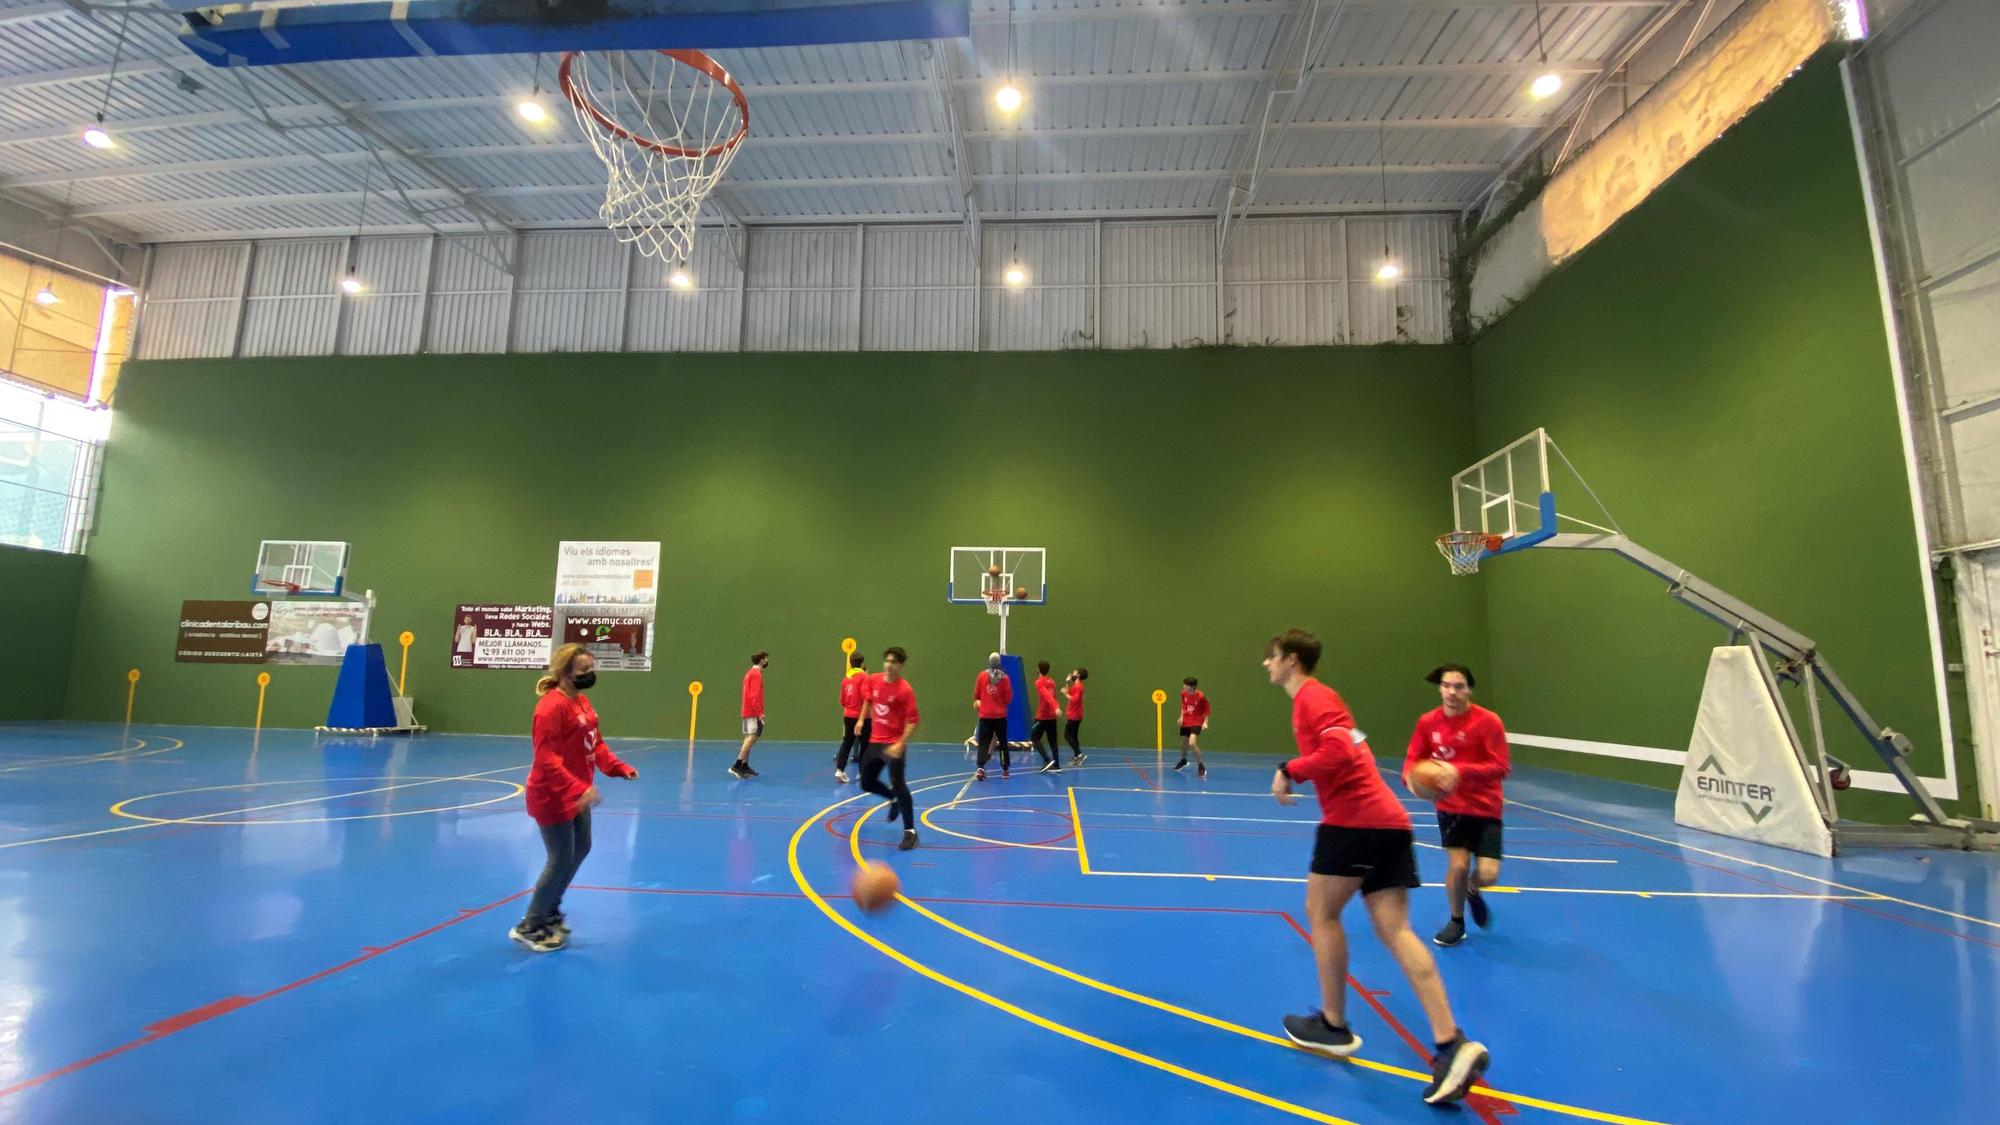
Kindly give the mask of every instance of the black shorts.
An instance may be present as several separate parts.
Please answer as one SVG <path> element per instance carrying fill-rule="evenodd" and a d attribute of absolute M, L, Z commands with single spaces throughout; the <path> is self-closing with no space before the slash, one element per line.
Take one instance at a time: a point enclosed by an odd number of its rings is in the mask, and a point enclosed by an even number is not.
<path fill-rule="evenodd" d="M 1478 857 L 1498 860 L 1502 858 L 1503 844 L 1503 825 L 1500 819 L 1439 811 L 1437 815 L 1442 845 L 1448 849 L 1454 848 L 1468 850 Z"/>
<path fill-rule="evenodd" d="M 1321 824 L 1318 828 L 1310 870 L 1311 874 L 1362 879 L 1361 892 L 1365 896 L 1390 887 L 1414 888 L 1421 885 L 1415 857 L 1413 833 L 1406 829 L 1360 828 Z"/>
<path fill-rule="evenodd" d="M 1191 737 L 1199 734 L 1202 728 L 1199 726 L 1182 726 L 1180 729 L 1180 736 L 1184 738 Z"/>

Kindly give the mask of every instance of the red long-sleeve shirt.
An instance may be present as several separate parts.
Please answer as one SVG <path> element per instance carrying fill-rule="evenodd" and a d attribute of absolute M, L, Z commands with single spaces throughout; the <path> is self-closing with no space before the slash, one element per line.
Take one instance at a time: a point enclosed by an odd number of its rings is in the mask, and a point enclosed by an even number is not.
<path fill-rule="evenodd" d="M 865 705 L 868 680 L 867 673 L 844 676 L 840 687 L 839 698 L 844 718 L 859 718 Z"/>
<path fill-rule="evenodd" d="M 763 676 L 761 667 L 753 666 L 747 670 L 743 681 L 742 696 L 742 718 L 763 718 L 765 713 Z"/>
<path fill-rule="evenodd" d="M 1012 694 L 1011 678 L 1002 673 L 988 669 L 978 673 L 975 682 L 974 696 L 980 718 L 1002 718 L 1006 717 Z"/>
<path fill-rule="evenodd" d="M 1426 757 L 1445 762 L 1456 768 L 1460 779 L 1455 789 L 1435 803 L 1441 812 L 1499 819 L 1503 817 L 1503 780 L 1511 770 L 1509 751 L 1502 722 L 1494 712 L 1472 704 L 1465 714 L 1455 717 L 1447 715 L 1441 706 L 1420 717 L 1410 742 L 1402 772 L 1406 785 L 1410 769 Z"/>
<path fill-rule="evenodd" d="M 1052 720 L 1058 718 L 1058 704 L 1054 682 L 1049 676 L 1042 675 L 1035 680 L 1033 685 L 1037 694 L 1037 704 L 1035 716 L 1036 720 Z"/>
<path fill-rule="evenodd" d="M 1300 755 L 1282 767 L 1292 782 L 1312 782 L 1322 813 L 1322 824 L 1358 828 L 1410 829 L 1409 816 L 1382 776 L 1361 732 L 1354 728 L 1354 720 L 1336 691 L 1315 679 L 1308 679 L 1294 697 L 1293 728 Z"/>
<path fill-rule="evenodd" d="M 538 701 L 532 721 L 533 765 L 524 787 L 527 812 L 541 825 L 563 824 L 576 816 L 578 799 L 594 784 L 595 771 L 622 778 L 636 777 L 636 770 L 619 760 L 601 740 L 597 715 L 584 694 L 572 699 L 559 690 L 551 690 Z"/>

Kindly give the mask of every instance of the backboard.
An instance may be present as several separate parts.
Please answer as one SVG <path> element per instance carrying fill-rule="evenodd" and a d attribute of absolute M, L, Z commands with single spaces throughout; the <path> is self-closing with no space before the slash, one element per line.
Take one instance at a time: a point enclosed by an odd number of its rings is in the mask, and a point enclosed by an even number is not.
<path fill-rule="evenodd" d="M 1568 523 L 1578 530 L 1615 534 L 1618 530 L 1559 511 L 1550 468 L 1552 456 L 1575 485 L 1595 504 L 1596 500 L 1544 429 L 1538 428 L 1456 474 L 1452 480 L 1453 530 L 1476 531 L 1502 537 L 1501 547 L 1480 556 L 1485 557 L 1530 548 L 1553 537 Z M 1611 523 L 1607 513 L 1600 517 Z"/>
<path fill-rule="evenodd" d="M 452 55 L 487 55 L 622 49 L 698 49 L 763 47 L 965 37 L 970 31 L 969 0 L 425 0 L 321 3 L 314 0 L 261 0 L 228 4 L 167 0 L 183 17 L 181 40 L 197 56 L 217 67 L 277 65 L 352 59 Z"/>
<path fill-rule="evenodd" d="M 1008 606 L 1047 605 L 1046 548 L 1037 547 L 953 546 L 950 551 L 947 595 L 949 603 L 960 605 L 986 605 L 985 591 L 994 588 L 1006 590 Z M 1027 597 L 1014 597 L 1015 591 L 1026 588 Z M 996 576 L 990 572 L 997 566 L 1001 572 Z"/>
<path fill-rule="evenodd" d="M 252 595 L 263 597 L 309 596 L 336 597 L 342 594 L 351 545 L 344 542 L 266 540 L 261 542 L 251 587 Z"/>

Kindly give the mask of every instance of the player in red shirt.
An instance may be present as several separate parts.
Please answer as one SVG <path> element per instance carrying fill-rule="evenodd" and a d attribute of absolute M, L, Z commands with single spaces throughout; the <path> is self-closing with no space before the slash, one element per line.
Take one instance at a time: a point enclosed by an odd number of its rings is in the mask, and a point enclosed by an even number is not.
<path fill-rule="evenodd" d="M 1502 863 L 1503 780 L 1511 770 L 1504 725 L 1496 714 L 1471 702 L 1475 682 L 1471 671 L 1462 664 L 1446 663 L 1430 671 L 1425 680 L 1438 687 L 1442 705 L 1420 717 L 1413 733 L 1401 774 L 1407 788 L 1411 769 L 1424 759 L 1434 759 L 1452 767 L 1454 779 L 1435 803 L 1442 844 L 1448 855 L 1446 886 L 1450 920 L 1432 939 L 1440 946 L 1455 946 L 1465 938 L 1464 911 L 1469 903 L 1474 922 L 1482 929 L 1491 924 L 1491 910 L 1479 889 L 1497 883 Z"/>
<path fill-rule="evenodd" d="M 868 743 L 868 724 L 864 713 L 866 706 L 866 691 L 869 678 L 865 668 L 865 657 L 858 651 L 849 656 L 849 669 L 843 677 L 839 691 L 839 700 L 842 711 L 844 734 L 837 753 L 835 775 L 838 782 L 845 783 L 850 781 L 845 768 L 852 752 L 858 763 L 860 749 Z"/>
<path fill-rule="evenodd" d="M 1410 818 L 1384 780 L 1362 733 L 1337 692 L 1313 677 L 1323 649 L 1318 637 L 1294 628 L 1271 639 L 1264 662 L 1271 683 L 1282 686 L 1293 701 L 1292 726 L 1300 755 L 1278 767 L 1270 790 L 1281 805 L 1295 804 L 1294 783 L 1312 783 L 1322 812 L 1308 879 L 1307 908 L 1322 997 L 1320 1012 L 1284 1017 L 1287 1036 L 1303 1047 L 1337 1057 L 1352 1056 L 1362 1044 L 1345 1021 L 1348 949 L 1340 914 L 1358 891 L 1377 937 L 1397 961 L 1427 1017 L 1436 1046 L 1432 1079 L 1422 1094 L 1429 1105 L 1462 1100 L 1483 1073 L 1491 1057 L 1484 1046 L 1467 1038 L 1457 1025 L 1432 955 L 1408 925 L 1408 889 L 1419 885 Z"/>
<path fill-rule="evenodd" d="M 1088 676 L 1088 670 L 1080 667 L 1073 670 L 1066 678 L 1062 692 L 1065 702 L 1065 715 L 1064 736 L 1072 752 L 1071 765 L 1079 765 L 1087 759 L 1080 749 L 1078 735 L 1084 714 L 1083 702 L 1085 689 L 1084 682 Z"/>
<path fill-rule="evenodd" d="M 1011 775 L 1011 756 L 1007 733 L 1007 714 L 1013 693 L 1011 681 L 1002 669 L 1000 653 L 990 653 L 986 667 L 976 676 L 973 697 L 978 719 L 975 735 L 978 753 L 975 780 L 986 780 L 986 764 L 989 759 L 992 743 L 997 741 L 1000 747 L 1002 779 Z"/>
<path fill-rule="evenodd" d="M 764 730 L 765 713 L 763 671 L 768 665 L 768 653 L 761 650 L 752 654 L 750 666 L 743 679 L 742 696 L 743 740 L 737 757 L 728 770 L 731 776 L 741 779 L 760 776 L 749 764 L 749 754 Z"/>
<path fill-rule="evenodd" d="M 920 717 L 915 691 L 900 673 L 907 657 L 903 648 L 891 646 L 884 651 L 883 671 L 870 677 L 866 695 L 870 726 L 869 741 L 862 753 L 860 769 L 861 788 L 891 801 L 890 821 L 901 819 L 906 827 L 897 850 L 909 850 L 918 846 L 912 794 L 905 780 L 907 742 L 915 736 Z M 884 786 L 879 778 L 886 763 L 892 784 Z"/>
<path fill-rule="evenodd" d="M 563 948 L 570 932 L 560 908 L 562 897 L 591 847 L 591 808 L 601 800 L 593 780 L 599 770 L 609 776 L 636 779 L 639 771 L 619 760 L 601 740 L 597 715 L 583 692 L 595 685 L 594 659 L 582 644 L 566 644 L 555 650 L 547 673 L 536 684 L 539 700 L 532 721 L 533 764 L 524 788 L 527 811 L 539 825 L 548 857 L 523 917 L 509 932 L 509 938 L 538 953 Z"/>
<path fill-rule="evenodd" d="M 1061 772 L 1060 748 L 1057 742 L 1057 722 L 1059 711 L 1056 688 L 1049 675 L 1051 664 L 1047 661 L 1040 661 L 1037 666 L 1039 674 L 1033 684 L 1036 695 L 1036 707 L 1030 742 L 1035 751 L 1045 760 L 1039 772 Z M 1044 738 L 1047 744 L 1047 750 L 1042 749 Z"/>
<path fill-rule="evenodd" d="M 1191 751 L 1197 765 L 1197 778 L 1206 778 L 1206 769 L 1198 743 L 1198 734 L 1207 729 L 1211 707 L 1208 700 L 1197 688 L 1197 679 L 1191 676 L 1184 679 L 1180 700 L 1181 705 L 1180 734 L 1182 741 L 1182 756 L 1172 768 L 1176 771 L 1184 769 Z"/>

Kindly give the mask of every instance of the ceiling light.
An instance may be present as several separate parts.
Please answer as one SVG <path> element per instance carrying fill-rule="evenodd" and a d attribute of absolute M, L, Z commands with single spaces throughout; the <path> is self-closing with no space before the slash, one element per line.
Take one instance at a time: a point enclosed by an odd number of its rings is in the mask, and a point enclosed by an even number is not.
<path fill-rule="evenodd" d="M 1561 90 L 1563 83 L 1561 76 L 1553 71 L 1549 71 L 1535 78 L 1530 87 L 1531 94 L 1538 99 L 1545 99 L 1553 96 Z"/>
<path fill-rule="evenodd" d="M 1384 282 L 1393 282 L 1400 278 L 1401 272 L 1399 264 L 1393 259 L 1385 259 L 1379 265 L 1375 273 L 1376 280 Z"/>
<path fill-rule="evenodd" d="M 60 299 L 57 295 L 49 286 L 45 285 L 36 293 L 34 298 L 37 303 L 44 306 L 50 306 L 59 303 Z"/>
<path fill-rule="evenodd" d="M 1007 266 L 1003 273 L 1003 280 L 1008 287 L 1018 289 L 1024 287 L 1028 279 L 1028 274 L 1024 267 L 1016 262 Z"/>
<path fill-rule="evenodd" d="M 354 269 L 350 268 L 346 275 L 340 281 L 339 285 L 342 291 L 349 295 L 357 295 L 364 291 L 365 286 Z"/>
<path fill-rule="evenodd" d="M 676 267 L 668 276 L 667 281 L 669 286 L 678 290 L 688 290 L 693 288 L 694 282 L 691 276 L 684 268 Z"/>
<path fill-rule="evenodd" d="M 1001 111 L 1010 114 L 1016 112 L 1022 105 L 1024 98 L 1022 92 L 1010 81 L 1001 87 L 994 95 L 994 102 Z"/>
<path fill-rule="evenodd" d="M 107 130 L 100 125 L 94 125 L 85 129 L 81 136 L 82 141 L 91 147 L 99 149 L 109 149 L 113 147 L 115 142 Z"/>
<path fill-rule="evenodd" d="M 546 108 L 536 99 L 532 97 L 526 97 L 517 102 L 516 109 L 519 116 L 524 120 L 533 124 L 540 124 L 547 121 L 548 115 Z"/>

